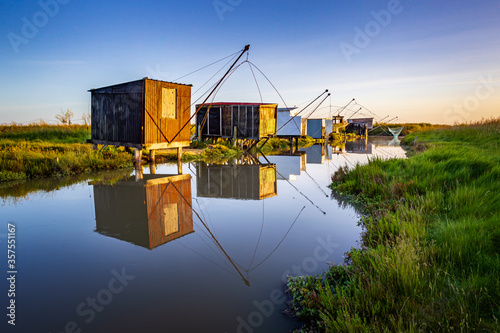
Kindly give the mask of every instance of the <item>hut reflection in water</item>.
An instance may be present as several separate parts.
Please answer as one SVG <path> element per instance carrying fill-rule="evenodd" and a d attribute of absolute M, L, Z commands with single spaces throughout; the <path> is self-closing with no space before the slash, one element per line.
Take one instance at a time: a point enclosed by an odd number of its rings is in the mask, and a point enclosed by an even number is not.
<path fill-rule="evenodd" d="M 227 198 L 247 200 L 261 200 L 272 197 L 277 196 L 276 169 L 276 165 L 272 164 L 239 164 L 235 163 L 231 165 L 210 165 L 200 162 L 197 168 L 197 196 L 211 198 Z"/>
<path fill-rule="evenodd" d="M 93 183 L 96 220 L 96 232 L 106 236 L 112 237 L 138 245 L 151 250 L 161 245 L 193 232 L 193 221 L 191 189 L 191 175 L 183 175 L 170 176 L 164 175 L 144 175 L 144 179 L 136 180 L 135 176 L 112 185 Z"/>

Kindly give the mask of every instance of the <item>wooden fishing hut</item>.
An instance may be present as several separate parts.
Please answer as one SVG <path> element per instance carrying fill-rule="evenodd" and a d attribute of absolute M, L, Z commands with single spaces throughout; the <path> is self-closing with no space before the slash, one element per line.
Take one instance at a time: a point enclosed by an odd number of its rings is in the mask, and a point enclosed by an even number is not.
<path fill-rule="evenodd" d="M 350 133 L 354 133 L 360 136 L 364 136 L 367 137 L 368 135 L 368 130 L 373 129 L 373 119 L 375 118 L 358 118 L 354 119 L 347 119 L 348 125 L 346 129 L 346 132 Z"/>
<path fill-rule="evenodd" d="M 332 125 L 332 133 L 340 133 L 340 131 L 346 127 L 347 127 L 348 123 L 345 121 L 344 120 L 344 116 L 343 116 L 337 115 L 339 116 L 334 116 L 330 119 L 328 121 L 331 121 Z"/>
<path fill-rule="evenodd" d="M 327 122 L 327 119 L 323 118 L 319 119 L 313 119 L 309 118 L 311 119 L 306 119 L 305 126 L 304 130 L 305 130 L 306 135 L 315 139 L 325 139 L 332 131 L 332 122 Z"/>
<path fill-rule="evenodd" d="M 94 150 L 98 144 L 130 147 L 136 149 L 136 160 L 140 160 L 142 149 L 149 149 L 154 161 L 154 150 L 161 149 L 177 148 L 179 160 L 182 155 L 182 148 L 190 145 L 190 128 L 189 124 L 191 99 L 191 85 L 168 82 L 150 79 L 146 77 L 140 80 L 89 90 L 91 94 L 91 138 L 88 142 L 94 144 Z"/>
<path fill-rule="evenodd" d="M 230 138 L 252 140 L 258 141 L 266 137 L 275 136 L 277 127 L 277 104 L 261 103 L 212 103 L 195 106 L 198 111 L 196 118 L 196 123 L 199 139 L 211 138 Z"/>
<path fill-rule="evenodd" d="M 278 108 L 277 119 L 277 129 L 276 136 L 280 138 L 288 138 L 290 142 L 290 151 L 294 150 L 293 149 L 293 140 L 295 140 L 296 149 L 298 149 L 298 143 L 299 139 L 302 135 L 301 131 L 302 121 L 301 116 L 292 116 L 290 112 L 298 108 L 294 107 L 292 108 Z"/>
<path fill-rule="evenodd" d="M 275 164 L 248 164 L 218 165 L 208 165 L 204 163 L 199 163 L 197 169 L 197 196 L 199 197 L 247 200 L 263 200 L 277 195 L 276 168 Z"/>
<path fill-rule="evenodd" d="M 191 175 L 144 175 L 142 179 L 138 181 L 135 177 L 120 181 L 113 185 L 91 182 L 93 186 L 96 222 L 96 232 L 111 237 L 137 245 L 151 250 L 161 245 L 184 236 L 193 232 L 193 225 L 191 187 Z"/>

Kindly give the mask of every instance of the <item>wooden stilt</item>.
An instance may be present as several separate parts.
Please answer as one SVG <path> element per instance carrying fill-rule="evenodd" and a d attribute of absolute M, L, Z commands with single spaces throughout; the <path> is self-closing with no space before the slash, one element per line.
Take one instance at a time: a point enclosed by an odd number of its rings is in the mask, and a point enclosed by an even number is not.
<path fill-rule="evenodd" d="M 98 145 L 96 144 L 92 144 L 92 150 L 96 151 L 98 149 Z"/>
<path fill-rule="evenodd" d="M 151 174 L 156 174 L 156 165 L 153 159 L 152 162 L 151 160 L 149 165 L 150 173 Z"/>
<path fill-rule="evenodd" d="M 233 133 L 233 146 L 236 147 L 237 145 L 237 126 L 234 126 Z"/>
<path fill-rule="evenodd" d="M 149 153 L 150 160 L 154 165 L 155 159 L 155 150 L 150 150 Z"/>
<path fill-rule="evenodd" d="M 182 147 L 178 147 L 180 148 L 177 148 L 177 152 L 178 166 L 178 174 L 183 174 L 182 165 Z"/>
<path fill-rule="evenodd" d="M 143 169 L 142 164 L 136 164 L 135 167 L 135 181 L 137 182 L 143 179 Z"/>
<path fill-rule="evenodd" d="M 134 153 L 135 157 L 134 160 L 135 158 L 135 163 L 141 163 L 142 161 L 142 149 L 139 148 L 135 148 L 135 152 Z"/>

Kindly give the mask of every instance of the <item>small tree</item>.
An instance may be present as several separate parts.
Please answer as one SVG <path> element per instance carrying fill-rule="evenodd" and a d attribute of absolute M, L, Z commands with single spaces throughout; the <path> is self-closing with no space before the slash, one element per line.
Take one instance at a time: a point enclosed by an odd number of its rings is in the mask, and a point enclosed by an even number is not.
<path fill-rule="evenodd" d="M 74 115 L 74 113 L 68 109 L 66 111 L 60 110 L 59 114 L 56 115 L 55 118 L 60 121 L 61 121 L 62 124 L 66 124 L 71 125 L 71 119 Z"/>
<path fill-rule="evenodd" d="M 87 126 L 91 123 L 91 117 L 90 113 L 86 113 L 84 112 L 81 119 L 84 121 L 84 125 Z"/>

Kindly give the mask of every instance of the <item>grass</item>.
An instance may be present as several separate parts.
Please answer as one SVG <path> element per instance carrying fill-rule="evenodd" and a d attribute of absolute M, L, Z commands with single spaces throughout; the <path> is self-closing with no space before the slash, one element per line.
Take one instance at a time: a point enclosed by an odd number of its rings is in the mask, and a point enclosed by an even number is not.
<path fill-rule="evenodd" d="M 132 165 L 132 156 L 120 149 L 112 148 L 93 152 L 91 145 L 83 143 L 90 137 L 90 131 L 87 127 L 79 125 L 65 126 L 56 126 L 41 124 L 32 124 L 27 126 L 9 125 L 0 126 L 0 182 L 7 181 L 31 179 L 52 176 L 65 176 L 83 172 L 121 168 Z"/>
<path fill-rule="evenodd" d="M 427 123 L 405 123 L 401 124 L 381 123 L 375 123 L 373 131 L 369 131 L 369 135 L 375 136 L 379 135 L 386 136 L 393 136 L 387 129 L 387 127 L 394 128 L 404 127 L 400 135 L 405 136 L 412 133 L 426 131 L 434 129 L 440 129 L 450 127 L 447 125 L 438 125 Z"/>
<path fill-rule="evenodd" d="M 415 133 L 406 137 L 403 143 L 412 144 L 417 135 L 417 146 L 411 146 L 408 159 L 372 160 L 365 166 L 358 165 L 353 169 L 341 168 L 333 177 L 332 187 L 334 191 L 350 196 L 354 201 L 363 202 L 369 214 L 363 221 L 365 228 L 360 249 L 353 249 L 348 255 L 346 265 L 334 266 L 323 276 L 290 278 L 288 285 L 292 298 L 291 312 L 306 323 L 307 329 L 331 332 L 496 332 L 500 330 L 500 189 L 500 119 Z"/>
<path fill-rule="evenodd" d="M 6 139 L 14 141 L 44 142 L 61 143 L 85 143 L 87 139 L 90 139 L 90 127 L 82 125 L 49 125 L 42 123 L 34 123 L 24 126 L 15 124 L 8 125 L 0 125 L 0 140 Z"/>

